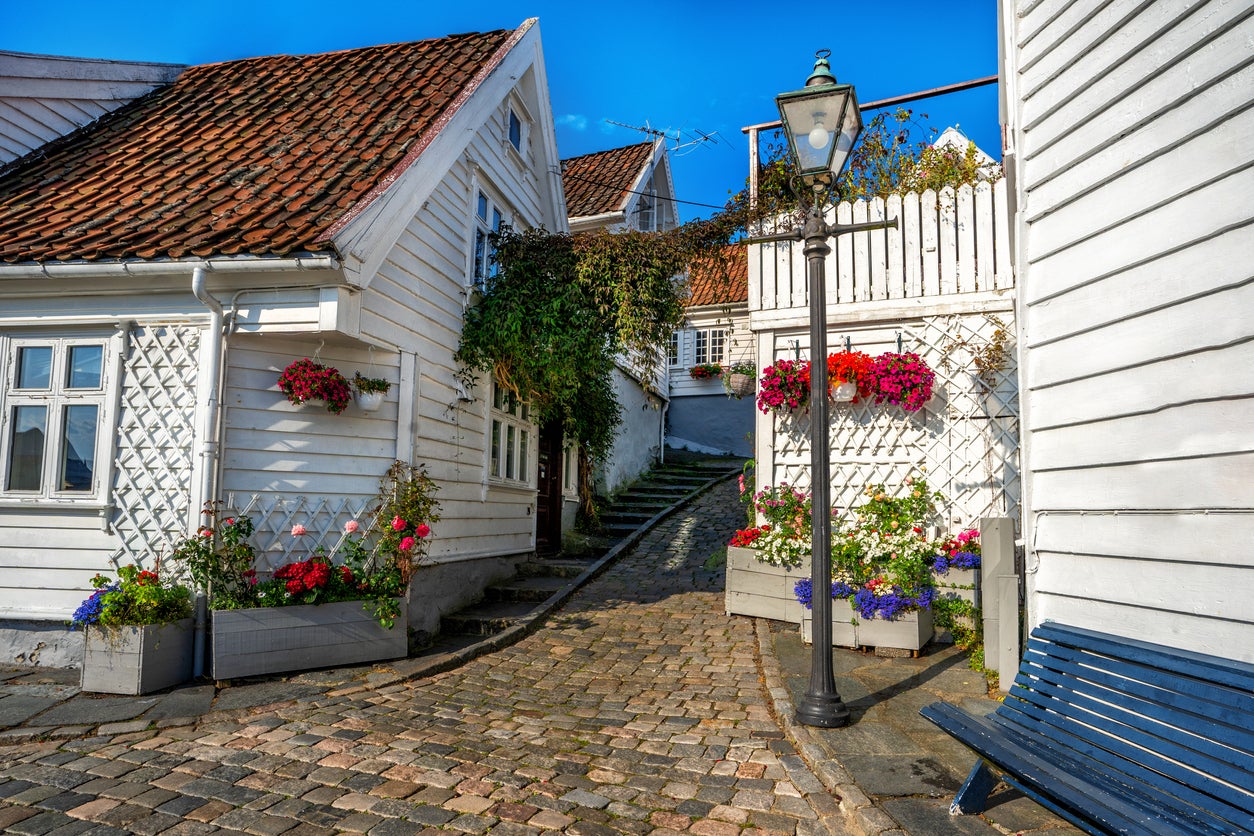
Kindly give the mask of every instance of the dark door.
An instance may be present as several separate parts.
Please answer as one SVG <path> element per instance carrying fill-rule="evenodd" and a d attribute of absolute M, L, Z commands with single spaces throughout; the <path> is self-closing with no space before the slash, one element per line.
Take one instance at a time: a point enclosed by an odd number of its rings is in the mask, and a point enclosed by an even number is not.
<path fill-rule="evenodd" d="M 538 492 L 537 499 L 536 541 L 538 553 L 552 553 L 560 549 L 561 541 L 562 494 L 562 434 L 559 426 L 552 424 L 542 427 L 539 438 L 539 449 L 537 459 L 538 475 L 537 482 Z"/>

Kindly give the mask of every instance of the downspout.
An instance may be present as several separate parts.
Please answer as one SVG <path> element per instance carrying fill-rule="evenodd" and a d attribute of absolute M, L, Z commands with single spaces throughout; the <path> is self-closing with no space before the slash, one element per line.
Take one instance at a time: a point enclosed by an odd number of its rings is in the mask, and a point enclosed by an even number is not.
<path fill-rule="evenodd" d="M 210 315 L 208 360 L 206 374 L 210 386 L 204 416 L 202 431 L 200 499 L 202 503 L 201 526 L 213 525 L 212 516 L 206 512 L 203 504 L 214 500 L 220 447 L 219 434 L 220 392 L 224 343 L 224 311 L 219 301 L 209 293 L 206 287 L 206 267 L 198 264 L 193 270 L 191 288 L 195 297 L 210 310 Z M 196 589 L 193 677 L 203 676 L 206 645 L 207 619 L 206 589 Z"/>

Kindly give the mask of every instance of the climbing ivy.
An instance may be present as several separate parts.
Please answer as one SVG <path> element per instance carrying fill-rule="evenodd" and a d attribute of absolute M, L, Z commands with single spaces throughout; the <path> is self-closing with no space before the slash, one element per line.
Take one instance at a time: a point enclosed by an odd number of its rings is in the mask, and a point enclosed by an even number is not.
<path fill-rule="evenodd" d="M 683 275 L 689 262 L 698 257 L 731 258 L 720 250 L 732 231 L 729 219 L 694 222 L 666 233 L 600 232 L 571 235 L 538 229 L 520 233 L 506 227 L 493 237 L 497 273 L 477 304 L 468 308 L 457 358 L 463 366 L 463 383 L 472 384 L 484 373 L 491 373 L 500 384 L 530 400 L 538 423 L 558 422 L 567 437 L 576 439 L 592 460 L 604 460 L 610 450 L 622 410 L 613 392 L 612 375 L 617 360 L 625 363 L 648 390 L 663 370 L 659 350 L 682 320 L 686 290 Z"/>

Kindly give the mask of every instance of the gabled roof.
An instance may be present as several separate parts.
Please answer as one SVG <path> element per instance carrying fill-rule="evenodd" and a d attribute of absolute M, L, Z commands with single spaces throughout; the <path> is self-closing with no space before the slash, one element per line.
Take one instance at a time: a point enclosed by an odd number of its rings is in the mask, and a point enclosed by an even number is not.
<path fill-rule="evenodd" d="M 175 81 L 0 170 L 0 261 L 97 260 L 224 255 L 276 255 L 327 249 L 331 229 L 362 210 L 415 159 L 533 21 L 514 31 L 500 30 L 306 56 L 272 56 L 191 67 Z"/>
<path fill-rule="evenodd" d="M 711 258 L 693 263 L 689 270 L 689 283 L 690 297 L 686 303 L 686 307 L 696 307 L 726 304 L 748 303 L 748 266 L 747 247 L 743 243 L 725 245 L 721 258 Z"/>
<path fill-rule="evenodd" d="M 568 216 L 573 219 L 624 211 L 632 196 L 631 190 L 653 158 L 654 142 L 644 142 L 639 144 L 582 155 L 562 161 L 562 177 Z"/>

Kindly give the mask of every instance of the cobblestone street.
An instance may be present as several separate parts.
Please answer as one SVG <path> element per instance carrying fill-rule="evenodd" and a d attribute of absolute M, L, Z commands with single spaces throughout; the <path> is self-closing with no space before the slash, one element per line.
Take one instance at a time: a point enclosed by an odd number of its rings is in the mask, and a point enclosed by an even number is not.
<path fill-rule="evenodd" d="M 582 590 L 542 628 L 517 644 L 437 677 L 374 689 L 354 686 L 222 719 L 221 712 L 194 726 L 172 726 L 59 743 L 31 743 L 0 749 L 0 828 L 17 834 L 206 833 L 222 830 L 262 834 L 417 833 L 437 829 L 518 836 L 556 830 L 579 834 L 688 832 L 716 836 L 745 832 L 799 834 L 831 832 L 841 821 L 834 801 L 798 757 L 770 713 L 759 670 L 753 622 L 724 615 L 721 565 L 709 570 L 703 565 L 743 518 L 734 482 L 728 480 L 654 528 L 635 550 Z"/>

